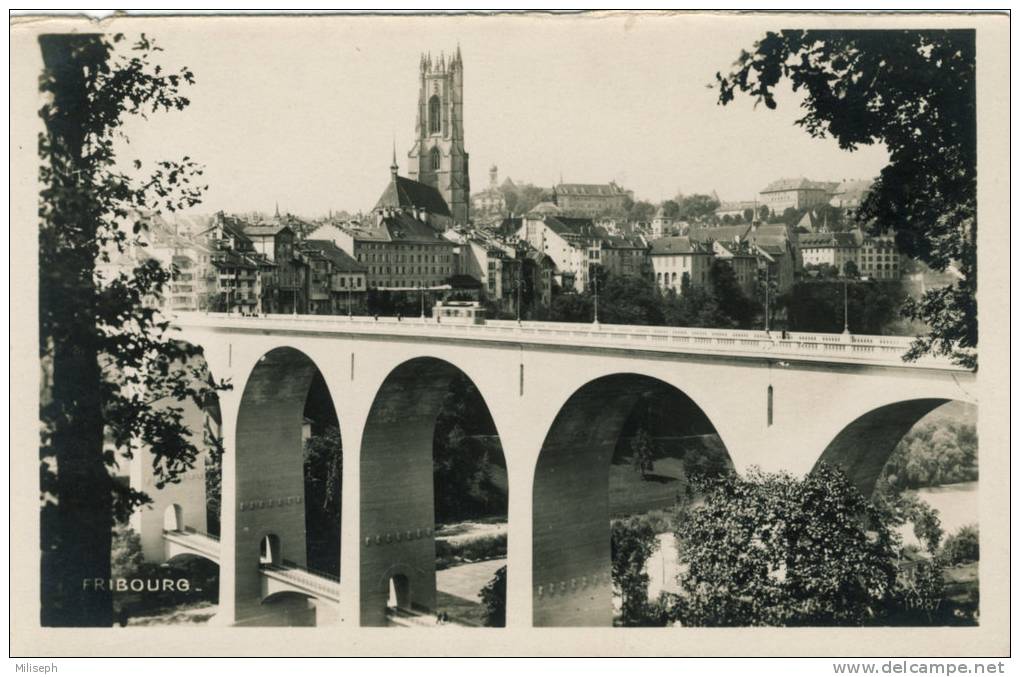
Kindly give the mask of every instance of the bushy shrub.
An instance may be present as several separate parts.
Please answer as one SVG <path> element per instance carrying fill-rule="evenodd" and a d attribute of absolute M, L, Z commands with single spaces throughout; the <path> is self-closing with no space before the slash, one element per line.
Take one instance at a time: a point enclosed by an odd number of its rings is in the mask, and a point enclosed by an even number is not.
<path fill-rule="evenodd" d="M 625 520 L 614 521 L 611 527 L 612 576 L 614 587 L 621 597 L 622 603 L 620 623 L 625 626 L 639 626 L 648 624 L 649 609 L 648 594 L 649 577 L 645 570 L 646 561 L 654 552 L 656 545 L 656 534 L 648 521 L 641 517 L 632 517 Z"/>
<path fill-rule="evenodd" d="M 485 626 L 490 627 L 506 627 L 506 583 L 507 567 L 503 566 L 497 570 L 494 576 L 479 593 L 482 602 L 486 609 Z"/>
<path fill-rule="evenodd" d="M 946 539 L 941 551 L 941 557 L 947 564 L 952 566 L 979 560 L 979 527 L 975 524 L 962 526 L 957 532 Z"/>
<path fill-rule="evenodd" d="M 768 474 L 754 469 L 742 477 L 723 477 L 710 484 L 703 504 L 678 516 L 676 537 L 682 571 L 678 579 L 684 601 L 680 621 L 685 625 L 706 626 L 859 625 L 886 612 L 895 592 L 897 540 L 882 512 L 875 509 L 838 469 L 823 466 L 802 480 L 786 474 Z"/>

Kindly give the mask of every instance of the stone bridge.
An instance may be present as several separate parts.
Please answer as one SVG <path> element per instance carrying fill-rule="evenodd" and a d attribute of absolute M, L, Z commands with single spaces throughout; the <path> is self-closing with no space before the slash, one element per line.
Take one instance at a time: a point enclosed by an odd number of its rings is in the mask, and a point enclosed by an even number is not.
<path fill-rule="evenodd" d="M 479 325 L 390 318 L 189 314 L 175 319 L 180 338 L 201 346 L 213 377 L 233 383 L 219 400 L 223 443 L 220 616 L 228 623 L 242 623 L 263 597 L 266 571 L 260 564 L 260 544 L 270 538 L 297 569 L 306 565 L 302 454 L 303 409 L 313 377 L 319 371 L 329 389 L 340 425 L 343 447 L 341 569 L 336 587 L 341 624 L 384 625 L 391 582 L 401 607 L 435 609 L 435 563 L 432 450 L 436 417 L 453 379 L 464 376 L 476 386 L 492 416 L 504 454 L 508 479 L 508 626 L 610 626 L 612 619 L 608 490 L 610 459 L 624 423 L 639 397 L 657 399 L 694 427 L 717 433 L 738 473 L 752 466 L 805 475 L 821 460 L 843 466 L 860 489 L 869 494 L 895 443 L 925 414 L 949 400 L 974 401 L 975 374 L 938 359 L 902 362 L 909 338 L 550 323 L 489 322 Z M 173 504 L 201 518 L 187 524 L 204 531 L 204 482 L 197 473 L 157 493 L 154 514 Z M 150 542 L 157 516 L 142 525 L 143 542 Z"/>

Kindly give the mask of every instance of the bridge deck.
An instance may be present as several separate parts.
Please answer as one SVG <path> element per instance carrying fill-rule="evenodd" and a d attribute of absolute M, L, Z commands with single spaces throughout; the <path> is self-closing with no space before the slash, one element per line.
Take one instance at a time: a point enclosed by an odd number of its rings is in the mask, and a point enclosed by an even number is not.
<path fill-rule="evenodd" d="M 184 548 L 218 563 L 220 554 L 220 546 L 219 539 L 212 535 L 187 528 L 183 530 L 163 530 L 164 539 L 172 542 Z"/>
<path fill-rule="evenodd" d="M 902 358 L 913 341 L 913 337 L 764 331 L 547 322 L 488 321 L 483 324 L 458 324 L 451 322 L 437 322 L 431 318 L 377 318 L 360 316 L 266 315 L 254 317 L 217 313 L 180 313 L 176 319 L 177 326 L 229 331 L 264 331 L 410 338 L 616 349 L 800 361 L 961 370 L 947 358 L 926 356 L 915 362 L 905 363 Z"/>
<path fill-rule="evenodd" d="M 285 562 L 281 564 L 264 564 L 260 566 L 263 576 L 274 579 L 297 591 L 302 592 L 316 598 L 325 599 L 335 602 L 339 602 L 341 592 L 339 576 L 334 575 L 300 566 L 290 562 Z"/>

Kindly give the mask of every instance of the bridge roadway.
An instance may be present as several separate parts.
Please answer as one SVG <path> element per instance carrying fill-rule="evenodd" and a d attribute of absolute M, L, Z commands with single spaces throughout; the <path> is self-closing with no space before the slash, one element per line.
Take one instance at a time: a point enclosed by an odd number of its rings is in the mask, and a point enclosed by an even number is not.
<path fill-rule="evenodd" d="M 913 341 L 912 337 L 743 330 L 579 323 L 488 320 L 481 324 L 458 323 L 450 320 L 438 322 L 431 318 L 408 318 L 353 316 L 281 315 L 245 316 L 223 313 L 180 313 L 176 322 L 182 326 L 270 332 L 317 332 L 364 336 L 387 336 L 423 339 L 600 348 L 757 358 L 765 357 L 813 362 L 906 366 L 914 368 L 955 368 L 947 358 L 927 356 L 917 361 L 905 364 L 902 357 Z"/>
<path fill-rule="evenodd" d="M 259 567 L 263 578 L 262 593 L 263 600 L 279 593 L 294 592 L 336 604 L 340 603 L 340 577 L 304 567 L 292 562 L 285 560 L 280 564 L 262 563 Z M 202 557 L 218 564 L 220 563 L 220 540 L 215 536 L 186 527 L 183 531 L 179 530 L 164 530 L 163 537 L 166 544 L 166 559 L 187 555 Z"/>
<path fill-rule="evenodd" d="M 218 398 L 223 445 L 221 581 L 221 612 L 239 624 L 259 607 L 267 578 L 258 565 L 259 542 L 266 537 L 278 538 L 282 557 L 304 566 L 306 547 L 302 435 L 306 401 L 317 372 L 325 382 L 339 422 L 344 451 L 342 504 L 340 622 L 384 626 L 390 587 L 404 608 L 436 609 L 432 447 L 436 420 L 457 378 L 471 380 L 491 415 L 508 471 L 507 622 L 512 627 L 612 625 L 608 496 L 610 461 L 629 414 L 641 400 L 668 412 L 659 435 L 716 434 L 737 473 L 754 467 L 803 475 L 822 462 L 841 466 L 863 493 L 869 494 L 891 451 L 911 426 L 936 407 L 950 400 L 974 401 L 975 375 L 940 357 L 903 362 L 911 338 L 686 328 L 502 321 L 466 324 L 420 318 L 270 315 L 257 317 L 190 313 L 174 318 L 179 337 L 201 347 L 212 376 L 232 383 Z M 181 507 L 183 524 L 202 527 L 205 483 L 201 472 L 159 492 L 144 469 L 137 485 L 157 496 L 149 525 L 171 504 Z"/>

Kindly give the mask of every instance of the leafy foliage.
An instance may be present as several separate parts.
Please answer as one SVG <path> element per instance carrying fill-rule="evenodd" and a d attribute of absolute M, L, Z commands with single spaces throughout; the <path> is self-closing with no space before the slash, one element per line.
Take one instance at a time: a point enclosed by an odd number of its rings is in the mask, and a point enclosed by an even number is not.
<path fill-rule="evenodd" d="M 799 281 L 785 294 L 778 299 L 777 305 L 785 309 L 789 329 L 793 331 L 838 333 L 844 330 L 844 281 L 833 279 L 838 273 L 833 267 L 824 264 L 819 270 L 820 279 Z M 852 281 L 846 284 L 846 315 L 851 333 L 888 334 L 898 329 L 897 323 L 906 295 L 899 281 Z"/>
<path fill-rule="evenodd" d="M 625 626 L 645 625 L 648 621 L 649 612 L 648 597 L 649 575 L 644 571 L 647 560 L 654 552 L 657 544 L 655 532 L 648 521 L 640 517 L 632 517 L 625 520 L 613 521 L 611 529 L 612 576 L 615 591 L 620 595 L 622 602 L 620 623 Z"/>
<path fill-rule="evenodd" d="M 144 564 L 140 536 L 126 523 L 118 522 L 113 529 L 111 553 L 111 575 L 114 579 L 119 578 L 131 578 L 140 571 Z"/>
<path fill-rule="evenodd" d="M 977 439 L 976 426 L 971 422 L 945 420 L 941 419 L 923 421 L 910 430 L 896 446 L 883 470 L 883 476 L 900 488 L 922 488 L 978 480 Z"/>
<path fill-rule="evenodd" d="M 746 297 L 740 289 L 726 264 L 719 262 L 721 268 L 717 273 L 718 285 L 706 286 L 686 286 L 681 295 L 672 290 L 660 291 L 651 279 L 632 275 L 613 275 L 602 269 L 599 274 L 599 321 L 608 324 L 653 325 L 701 327 L 738 327 L 751 325 L 756 309 L 754 302 Z M 582 293 L 565 293 L 554 296 L 548 312 L 539 319 L 564 322 L 592 322 L 594 318 L 594 289 L 589 289 Z"/>
<path fill-rule="evenodd" d="M 637 472 L 639 472 L 644 480 L 654 469 L 654 463 L 658 453 L 656 441 L 644 428 L 639 428 L 631 441 L 631 452 L 632 464 Z"/>
<path fill-rule="evenodd" d="M 506 490 L 494 481 L 495 469 L 503 466 L 502 449 L 495 434 L 495 427 L 484 401 L 472 382 L 467 377 L 454 380 L 437 419 L 434 433 L 433 456 L 434 495 L 436 521 L 443 522 L 489 516 L 506 515 Z"/>
<path fill-rule="evenodd" d="M 480 592 L 479 596 L 486 610 L 485 627 L 506 627 L 506 587 L 507 567 L 503 566 L 498 569 L 493 577 Z"/>
<path fill-rule="evenodd" d="M 956 565 L 980 560 L 979 527 L 975 524 L 962 526 L 958 531 L 947 538 L 940 552 L 940 557 L 949 565 Z"/>
<path fill-rule="evenodd" d="M 679 206 L 677 215 L 681 220 L 690 221 L 703 221 L 710 217 L 719 206 L 719 202 L 714 198 L 708 195 L 702 194 L 694 194 L 686 196 L 678 195 L 676 200 Z"/>
<path fill-rule="evenodd" d="M 722 626 L 859 625 L 883 612 L 895 589 L 896 538 L 882 512 L 871 506 L 838 469 L 823 467 L 801 481 L 785 474 L 770 474 L 752 469 L 745 477 L 725 476 L 706 483 L 704 503 L 680 512 L 676 520 L 676 533 L 682 572 L 678 578 L 683 596 L 678 614 L 685 625 Z"/>
<path fill-rule="evenodd" d="M 307 557 L 309 566 L 322 571 L 339 572 L 340 565 L 341 493 L 342 489 L 343 453 L 339 427 L 335 425 L 328 425 L 318 432 L 314 432 L 305 442 L 304 457 L 305 517 L 307 537 Z"/>
<path fill-rule="evenodd" d="M 130 459 L 132 449 L 145 445 L 152 453 L 157 489 L 175 481 L 194 464 L 199 451 L 183 418 L 183 409 L 173 403 L 190 399 L 200 406 L 220 384 L 212 384 L 195 347 L 166 338 L 168 324 L 151 301 L 160 299 L 173 273 L 150 258 L 131 272 L 100 280 L 96 262 L 106 263 L 132 246 L 142 247 L 149 214 L 195 206 L 205 187 L 196 183 L 203 170 L 189 157 L 155 163 L 141 179 L 123 173 L 117 145 L 127 140 L 122 128 L 125 117 L 184 109 L 189 102 L 179 89 L 195 80 L 189 69 L 168 73 L 151 60 L 158 48 L 144 35 L 125 49 L 123 36 L 45 35 L 40 38 L 45 68 L 39 83 L 45 102 L 40 111 L 46 130 L 39 136 L 40 174 L 39 228 L 40 356 L 45 375 L 41 396 L 41 467 L 44 625 L 110 625 L 112 605 L 108 594 L 82 591 L 81 578 L 109 578 L 111 530 L 115 518 L 123 520 L 149 497 L 114 480 L 119 454 Z M 132 166 L 137 174 L 146 170 L 137 159 Z"/>
<path fill-rule="evenodd" d="M 949 354 L 961 365 L 976 367 L 977 327 L 976 305 L 977 275 L 975 31 L 971 30 L 834 31 L 830 30 L 788 30 L 767 33 L 750 52 L 742 51 L 733 71 L 726 76 L 716 73 L 720 104 L 729 104 L 738 92 L 747 93 L 770 109 L 776 107 L 775 90 L 780 81 L 787 78 L 795 91 L 804 92 L 803 116 L 796 122 L 814 137 L 832 136 L 845 151 L 882 142 L 891 157 L 854 216 L 858 223 L 877 229 L 894 228 L 898 250 L 940 271 L 955 264 L 962 278 L 950 286 L 930 290 L 918 301 L 908 301 L 907 312 L 930 327 L 930 333 L 917 339 L 905 358 L 914 359 L 925 353 Z"/>

